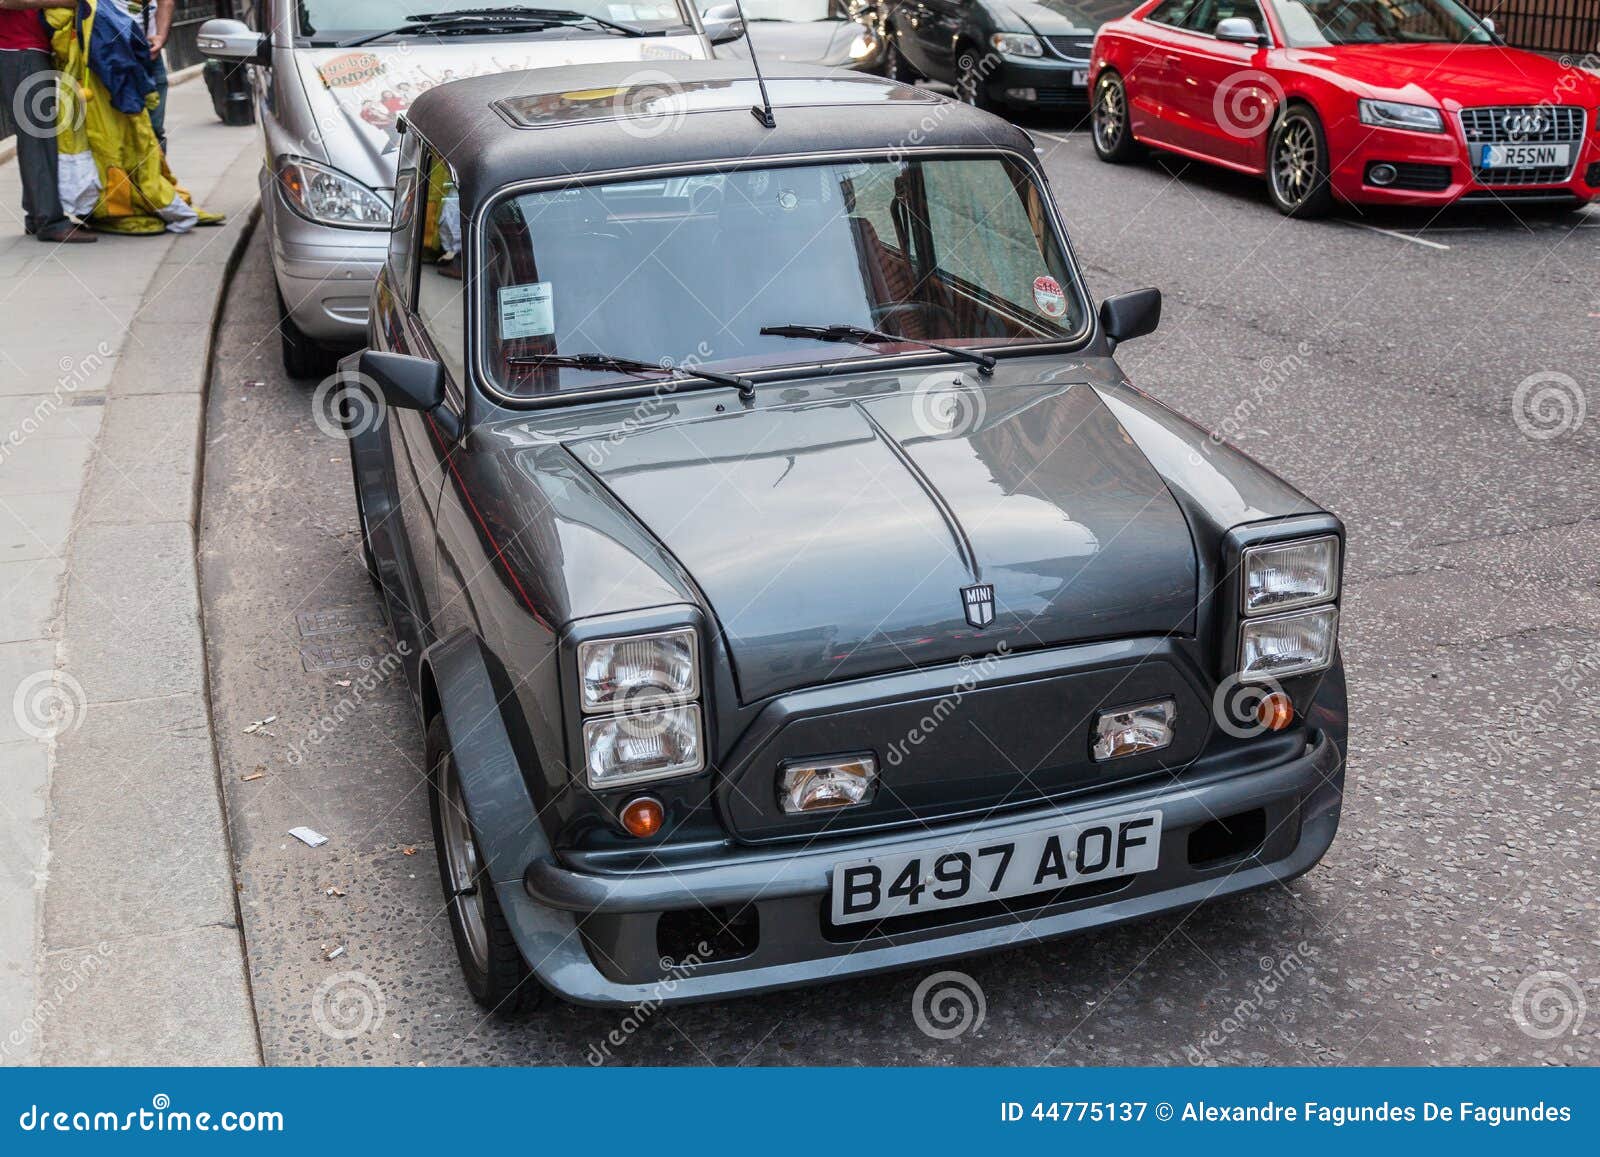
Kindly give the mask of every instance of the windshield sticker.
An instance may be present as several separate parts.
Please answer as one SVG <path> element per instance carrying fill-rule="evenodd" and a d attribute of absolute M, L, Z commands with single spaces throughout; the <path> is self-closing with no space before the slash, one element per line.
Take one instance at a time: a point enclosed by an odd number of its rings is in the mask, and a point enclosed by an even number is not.
<path fill-rule="evenodd" d="M 1033 284 L 1033 293 L 1036 304 L 1041 313 L 1052 318 L 1059 318 L 1064 316 L 1067 310 L 1066 297 L 1058 281 L 1049 275 L 1036 277 Z"/>
<path fill-rule="evenodd" d="M 500 337 L 503 341 L 549 335 L 555 333 L 552 282 L 540 282 L 501 287 L 498 292 L 499 320 Z"/>

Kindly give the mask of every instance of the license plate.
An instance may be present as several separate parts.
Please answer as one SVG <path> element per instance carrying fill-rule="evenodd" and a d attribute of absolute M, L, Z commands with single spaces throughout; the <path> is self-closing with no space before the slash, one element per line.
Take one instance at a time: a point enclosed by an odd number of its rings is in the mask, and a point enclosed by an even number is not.
<path fill-rule="evenodd" d="M 1569 164 L 1570 144 L 1507 144 L 1507 145 L 1481 145 L 1479 168 L 1518 168 L 1565 167 Z"/>
<path fill-rule="evenodd" d="M 1157 868 L 1162 818 L 1158 810 L 1035 831 L 1011 838 L 978 837 L 948 845 L 843 863 L 832 870 L 832 920 L 837 924 L 874 920 L 996 900 L 1145 872 Z"/>
<path fill-rule="evenodd" d="M 1070 84 L 1077 87 L 1087 87 L 1088 81 L 1088 70 L 1072 70 L 1070 74 Z"/>

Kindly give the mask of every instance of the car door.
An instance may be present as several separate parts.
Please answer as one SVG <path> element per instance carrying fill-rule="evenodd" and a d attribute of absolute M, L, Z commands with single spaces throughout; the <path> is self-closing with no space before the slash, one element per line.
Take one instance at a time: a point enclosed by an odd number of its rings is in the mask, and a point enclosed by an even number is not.
<path fill-rule="evenodd" d="M 1220 20 L 1234 18 L 1249 18 L 1258 31 L 1271 35 L 1257 0 L 1201 0 L 1174 49 L 1171 121 L 1173 144 L 1230 165 L 1258 169 L 1275 104 L 1273 93 L 1280 91 L 1266 71 L 1267 50 L 1258 46 L 1218 40 L 1213 33 Z"/>
<path fill-rule="evenodd" d="M 1173 131 L 1170 122 L 1176 76 L 1175 66 L 1185 34 L 1180 30 L 1202 0 L 1167 0 L 1140 20 L 1131 22 L 1137 30 L 1123 73 L 1132 130 L 1139 139 L 1154 144 L 1172 143 Z"/>
<path fill-rule="evenodd" d="M 918 16 L 914 37 L 917 55 L 912 62 L 926 75 L 932 79 L 953 84 L 955 77 L 955 41 L 963 19 L 971 5 L 971 0 L 917 0 Z"/>

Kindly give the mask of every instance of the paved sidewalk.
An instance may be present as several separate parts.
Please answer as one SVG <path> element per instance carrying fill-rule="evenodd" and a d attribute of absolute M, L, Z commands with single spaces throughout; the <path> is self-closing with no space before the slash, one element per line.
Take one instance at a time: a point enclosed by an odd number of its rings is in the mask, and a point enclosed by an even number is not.
<path fill-rule="evenodd" d="M 167 117 L 174 172 L 200 205 L 229 214 L 227 226 L 159 237 L 104 237 L 94 246 L 49 247 L 23 235 L 15 164 L 0 164 L 0 998 L 0 1064 L 253 1064 L 259 1060 L 211 732 L 193 555 L 203 397 L 212 327 L 231 260 L 253 221 L 259 153 L 258 129 L 225 127 L 214 117 L 203 82 L 173 88 Z"/>

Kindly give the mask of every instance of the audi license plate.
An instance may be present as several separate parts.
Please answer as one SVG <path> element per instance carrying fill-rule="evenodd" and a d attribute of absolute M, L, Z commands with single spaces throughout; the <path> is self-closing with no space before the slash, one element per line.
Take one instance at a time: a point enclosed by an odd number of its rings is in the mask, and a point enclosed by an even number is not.
<path fill-rule="evenodd" d="M 1003 899 L 1150 871 L 1158 866 L 1162 812 L 1151 811 L 1035 831 L 1011 838 L 974 838 L 955 844 L 837 864 L 832 875 L 832 916 L 835 924 L 881 919 Z"/>
<path fill-rule="evenodd" d="M 1570 144 L 1505 144 L 1481 146 L 1479 169 L 1565 167 L 1569 164 Z"/>

